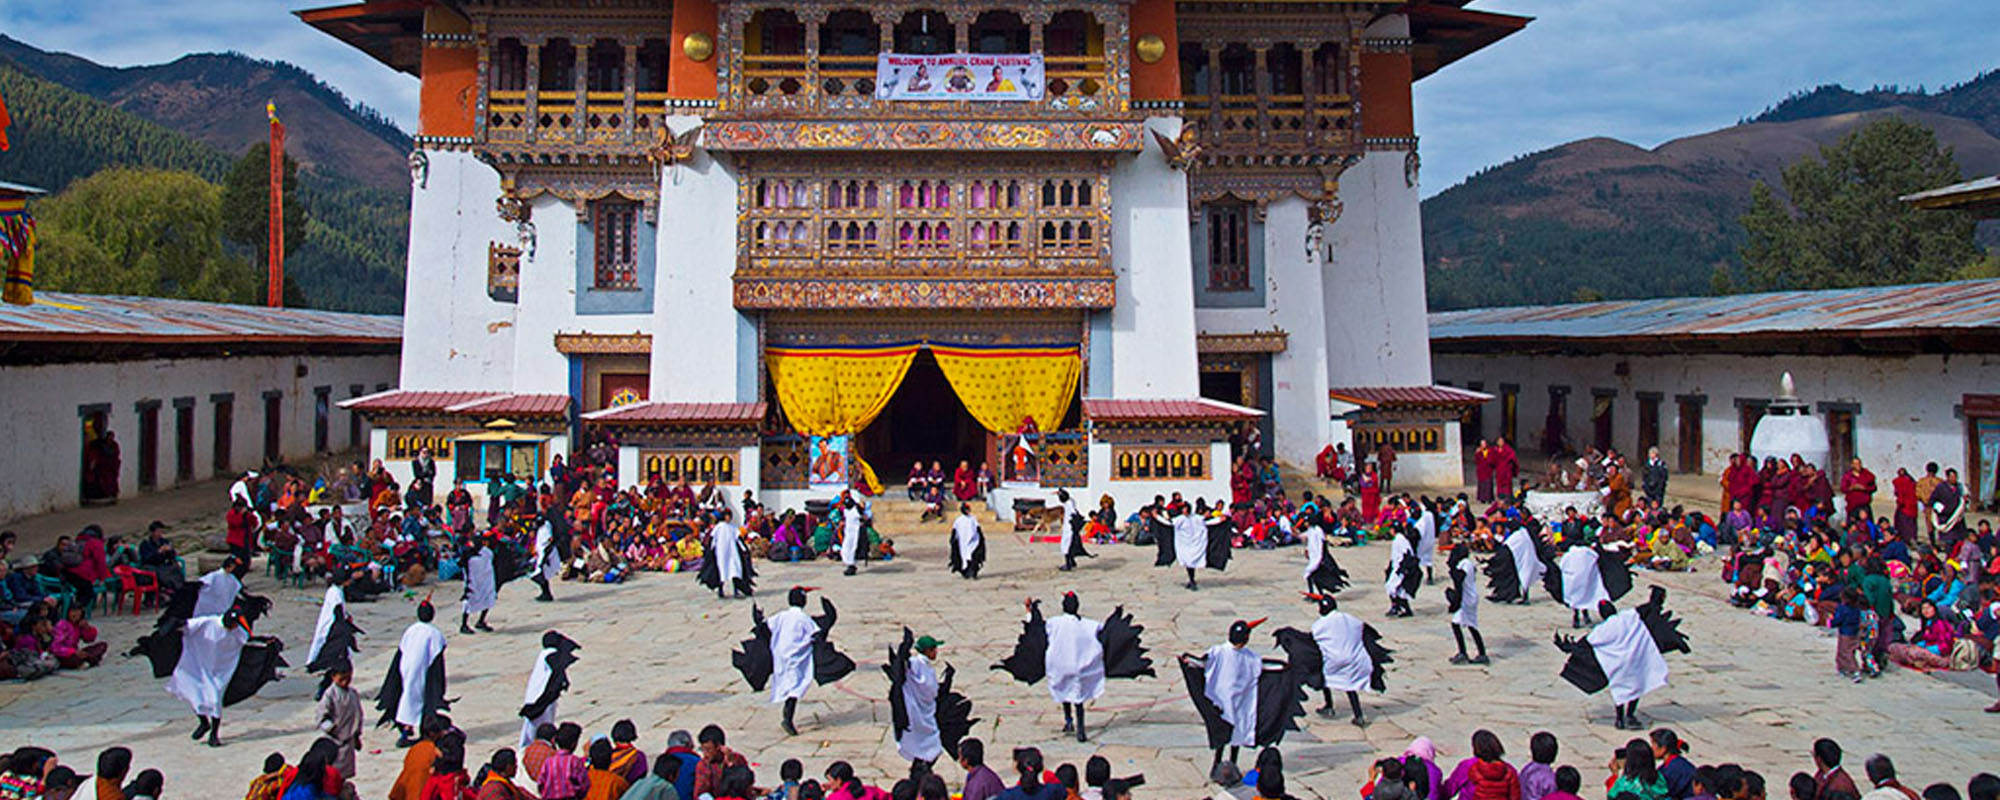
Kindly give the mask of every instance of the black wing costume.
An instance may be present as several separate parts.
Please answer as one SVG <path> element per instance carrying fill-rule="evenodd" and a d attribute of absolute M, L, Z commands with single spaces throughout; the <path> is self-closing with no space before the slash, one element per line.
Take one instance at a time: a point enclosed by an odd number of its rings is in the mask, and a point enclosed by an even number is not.
<path fill-rule="evenodd" d="M 1144 627 L 1133 623 L 1133 616 L 1118 605 L 1100 628 L 1097 638 L 1102 648 L 1106 679 L 1127 679 L 1156 676 L 1156 672 L 1141 640 Z M 1000 662 L 993 665 L 992 669 L 1006 672 L 1025 684 L 1034 685 L 1045 677 L 1048 644 L 1046 622 L 1042 614 L 1039 600 L 1029 603 L 1029 618 L 1022 624 L 1023 630 L 1011 654 Z"/>
<path fill-rule="evenodd" d="M 307 673 L 317 673 L 333 671 L 351 671 L 351 653 L 358 652 L 357 635 L 364 633 L 355 624 L 343 605 L 335 610 L 334 620 L 329 626 L 326 638 L 317 657 L 306 665 Z"/>
<path fill-rule="evenodd" d="M 544 647 L 555 650 L 544 657 L 549 673 L 541 691 L 534 700 L 523 705 L 519 713 L 521 717 L 531 720 L 539 718 L 571 686 L 566 670 L 579 659 L 575 654 L 580 647 L 578 643 L 559 633 L 550 631 L 544 640 Z"/>
<path fill-rule="evenodd" d="M 1173 528 L 1170 523 L 1161 519 L 1156 513 L 1148 523 L 1148 531 L 1152 536 L 1157 549 L 1155 567 L 1171 566 L 1176 563 L 1177 557 Z"/>
<path fill-rule="evenodd" d="M 756 572 L 746 543 L 739 537 L 736 543 L 740 573 L 729 589 L 745 596 L 753 595 Z M 712 591 L 723 589 L 716 553 L 716 546 L 712 537 L 705 543 L 703 563 L 697 575 L 698 582 Z"/>
<path fill-rule="evenodd" d="M 1045 660 L 1048 646 L 1046 623 L 1038 601 L 1032 601 L 1028 604 L 1029 618 L 1022 624 L 1023 630 L 1012 653 L 1000 662 L 993 665 L 992 669 L 1006 671 L 1016 679 L 1031 686 L 1045 678 L 1046 664 Z M 1107 668 L 1109 654 L 1107 649 Z"/>
<path fill-rule="evenodd" d="M 1207 568 L 1219 571 L 1225 570 L 1232 553 L 1232 545 L 1237 529 L 1234 521 L 1227 516 L 1222 516 L 1217 520 L 1206 523 L 1207 536 L 1206 561 Z"/>
<path fill-rule="evenodd" d="M 985 562 L 987 553 L 985 539 L 983 532 L 977 545 L 969 555 L 963 553 L 956 531 L 948 534 L 950 541 L 949 569 L 955 574 L 968 575 L 976 575 Z"/>
<path fill-rule="evenodd" d="M 1349 575 L 1337 562 L 1330 547 L 1323 544 L 1319 563 L 1306 578 L 1310 590 L 1314 593 L 1331 595 L 1337 593 L 1349 585 Z"/>
<path fill-rule="evenodd" d="M 935 703 L 936 725 L 942 747 L 954 760 L 958 758 L 959 744 L 979 720 L 968 717 L 973 706 L 969 699 L 952 689 L 955 673 L 955 667 L 947 666 L 938 675 L 938 691 Z M 898 741 L 911 726 L 903 695 L 914 645 L 913 633 L 905 626 L 900 644 L 889 649 L 887 661 L 882 668 L 890 682 L 888 699 L 892 714 L 893 735 Z"/>
<path fill-rule="evenodd" d="M 1265 658 L 1258 678 L 1255 741 L 1257 747 L 1278 745 L 1287 731 L 1298 730 L 1297 720 L 1305 715 L 1305 692 L 1310 676 L 1318 676 L 1321 670 L 1317 645 L 1310 635 L 1293 630 L 1291 635 L 1280 636 L 1277 643 L 1289 656 L 1286 660 Z M 1203 720 L 1210 750 L 1228 746 L 1233 730 L 1229 722 L 1223 719 L 1221 711 L 1206 695 L 1206 675 L 1200 658 L 1191 656 L 1181 659 L 1182 674 L 1197 711 Z"/>
<path fill-rule="evenodd" d="M 775 668 L 771 647 L 773 637 L 762 609 L 753 605 L 753 625 L 750 638 L 739 642 L 739 649 L 731 654 L 732 665 L 742 674 L 748 684 L 756 691 L 763 691 Z"/>

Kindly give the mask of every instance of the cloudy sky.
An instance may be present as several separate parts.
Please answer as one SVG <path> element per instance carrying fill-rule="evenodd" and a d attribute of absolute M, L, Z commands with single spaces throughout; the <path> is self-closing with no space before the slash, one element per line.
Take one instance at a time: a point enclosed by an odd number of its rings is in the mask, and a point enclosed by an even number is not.
<path fill-rule="evenodd" d="M 2000 2 L 1977 0 L 1475 0 L 1474 8 L 1530 15 L 1538 19 L 1524 31 L 1418 84 L 1417 105 L 1427 194 L 1442 190 L 1482 167 L 1586 136 L 1606 135 L 1650 147 L 1673 138 L 1729 125 L 1794 91 L 1825 83 L 1940 87 L 2000 66 L 1991 33 L 2000 25 Z M 64 50 L 112 65 L 154 64 L 193 51 L 234 50 L 300 64 L 350 96 L 376 108 L 409 128 L 416 117 L 416 83 L 296 21 L 288 11 L 307 5 L 283 0 L 0 0 L 0 32 L 46 49 Z"/>

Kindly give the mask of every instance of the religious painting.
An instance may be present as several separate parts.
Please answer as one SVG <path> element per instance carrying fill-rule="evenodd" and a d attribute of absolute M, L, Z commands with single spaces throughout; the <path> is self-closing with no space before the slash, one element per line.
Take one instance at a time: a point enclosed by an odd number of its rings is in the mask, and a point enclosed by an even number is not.
<path fill-rule="evenodd" d="M 1001 479 L 1003 484 L 1018 487 L 1038 487 L 1040 483 L 1040 471 L 1039 436 L 1031 429 L 1020 433 L 1001 436 L 1001 447 L 1003 467 Z"/>
<path fill-rule="evenodd" d="M 648 374 L 606 373 L 599 378 L 599 397 L 603 408 L 616 408 L 642 402 L 648 399 L 648 385 L 650 381 Z"/>
<path fill-rule="evenodd" d="M 847 488 L 847 465 L 849 454 L 849 436 L 844 435 L 809 437 L 810 466 L 808 472 L 808 483 L 811 488 L 841 490 Z"/>
<path fill-rule="evenodd" d="M 1976 442 L 1978 461 L 1973 467 L 1973 478 L 1970 482 L 1978 499 L 1990 502 L 2000 490 L 2000 469 L 2000 418 L 1975 418 L 1974 423 L 1977 435 Z"/>

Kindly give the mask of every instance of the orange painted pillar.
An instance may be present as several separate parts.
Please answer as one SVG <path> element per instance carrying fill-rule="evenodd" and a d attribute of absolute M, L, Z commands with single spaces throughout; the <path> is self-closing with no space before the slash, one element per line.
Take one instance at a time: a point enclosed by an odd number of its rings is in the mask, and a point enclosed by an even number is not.
<path fill-rule="evenodd" d="M 1129 37 L 1131 44 L 1128 56 L 1131 67 L 1131 97 L 1136 102 L 1179 100 L 1181 94 L 1179 63 L 1179 48 L 1174 0 L 1135 0 L 1130 9 Z M 1157 37 L 1163 44 L 1160 57 L 1156 62 L 1148 64 L 1140 57 L 1141 43 L 1147 36 Z"/>
<path fill-rule="evenodd" d="M 717 96 L 717 66 L 724 56 L 725 45 L 719 34 L 717 5 L 714 0 L 677 0 L 673 5 L 670 61 L 668 91 L 671 98 L 686 100 L 714 100 Z M 698 61 L 689 56 L 688 37 L 698 35 L 707 36 L 711 44 L 706 58 Z"/>
<path fill-rule="evenodd" d="M 428 41 L 423 46 L 420 68 L 421 73 L 419 134 L 430 137 L 469 138 L 475 135 L 475 111 L 479 93 L 477 84 L 478 54 L 468 37 L 461 41 L 440 40 Z M 425 9 L 424 26 L 427 34 L 469 37 L 471 33 L 469 21 L 444 6 L 432 5 Z"/>
<path fill-rule="evenodd" d="M 1411 54 L 1405 49 L 1399 52 L 1373 52 L 1364 50 L 1360 56 L 1360 99 L 1362 131 L 1365 138 L 1407 138 L 1415 136 L 1411 89 L 1413 81 L 1413 67 Z"/>

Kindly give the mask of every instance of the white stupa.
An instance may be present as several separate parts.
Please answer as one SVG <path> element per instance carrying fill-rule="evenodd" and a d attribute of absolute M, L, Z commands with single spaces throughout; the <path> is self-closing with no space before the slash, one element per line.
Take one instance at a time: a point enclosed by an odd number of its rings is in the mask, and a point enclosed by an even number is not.
<path fill-rule="evenodd" d="M 1810 407 L 1797 397 L 1792 376 L 1787 371 L 1781 378 L 1781 395 L 1767 407 L 1765 414 L 1757 424 L 1751 438 L 1750 455 L 1760 463 L 1767 457 L 1786 460 L 1795 454 L 1822 470 L 1826 470 L 1830 449 L 1827 430 L 1822 420 L 1812 415 Z"/>

